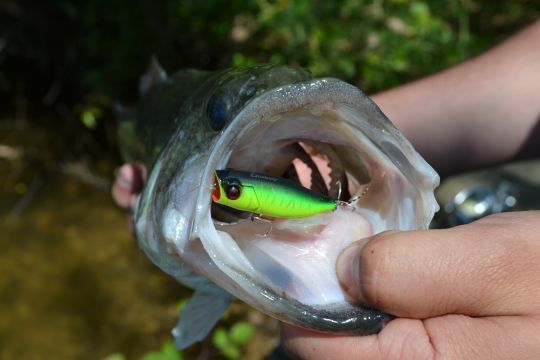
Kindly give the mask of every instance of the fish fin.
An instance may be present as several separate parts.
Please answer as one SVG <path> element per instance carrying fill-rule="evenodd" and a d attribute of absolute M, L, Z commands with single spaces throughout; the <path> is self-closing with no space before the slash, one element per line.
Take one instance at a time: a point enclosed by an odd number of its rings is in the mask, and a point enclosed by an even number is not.
<path fill-rule="evenodd" d="M 166 71 L 162 67 L 154 54 L 151 58 L 149 67 L 146 73 L 142 75 L 139 81 L 139 93 L 142 95 L 149 91 L 150 89 L 159 84 L 165 82 L 168 78 Z"/>
<path fill-rule="evenodd" d="M 196 342 L 203 340 L 210 332 L 233 300 L 233 297 L 220 288 L 216 287 L 215 288 L 197 289 L 189 301 L 181 311 L 180 317 L 175 327 L 172 331 L 174 338 L 175 346 L 180 349 L 184 349 Z"/>

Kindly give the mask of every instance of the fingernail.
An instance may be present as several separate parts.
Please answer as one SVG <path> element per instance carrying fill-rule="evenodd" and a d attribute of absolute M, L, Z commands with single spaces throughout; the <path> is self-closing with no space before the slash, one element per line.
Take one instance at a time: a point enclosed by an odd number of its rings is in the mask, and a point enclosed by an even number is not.
<path fill-rule="evenodd" d="M 360 261 L 362 249 L 369 240 L 369 238 L 354 242 L 339 255 L 336 264 L 336 271 L 338 279 L 345 291 L 360 302 L 365 302 L 361 292 L 360 279 L 361 281 L 361 266 Z"/>

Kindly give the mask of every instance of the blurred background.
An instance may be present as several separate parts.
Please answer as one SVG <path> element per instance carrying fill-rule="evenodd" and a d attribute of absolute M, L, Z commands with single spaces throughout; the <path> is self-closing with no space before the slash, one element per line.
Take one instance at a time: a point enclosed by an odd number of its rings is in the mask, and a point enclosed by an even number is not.
<path fill-rule="evenodd" d="M 135 104 L 139 79 L 154 54 L 169 72 L 182 68 L 217 69 L 261 63 L 292 64 L 308 68 L 316 76 L 332 76 L 348 81 L 371 94 L 450 66 L 487 49 L 539 17 L 539 0 L 496 1 L 480 0 L 345 0 L 341 1 L 303 0 L 138 0 L 58 0 L 54 1 L 0 0 L 0 359 L 163 359 L 264 359 L 278 343 L 278 323 L 238 302 L 233 305 L 207 340 L 182 353 L 172 348 L 170 332 L 190 292 L 150 264 L 131 237 L 124 214 L 114 206 L 109 194 L 115 168 L 121 163 L 115 139 L 114 103 Z M 477 174 L 442 187 L 440 226 L 456 225 L 491 211 L 515 208 L 522 186 L 536 186 L 523 179 L 532 171 L 497 170 L 502 180 L 479 190 L 470 183 L 487 175 Z"/>

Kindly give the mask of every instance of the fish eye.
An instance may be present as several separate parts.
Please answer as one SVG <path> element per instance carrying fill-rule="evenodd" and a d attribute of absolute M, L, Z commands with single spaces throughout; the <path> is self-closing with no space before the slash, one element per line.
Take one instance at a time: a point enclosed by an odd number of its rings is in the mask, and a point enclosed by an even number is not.
<path fill-rule="evenodd" d="M 220 94 L 216 94 L 210 98 L 207 107 L 207 111 L 210 121 L 210 125 L 213 130 L 218 131 L 222 129 L 226 124 L 229 120 L 231 116 L 230 106 L 225 97 Z"/>
<path fill-rule="evenodd" d="M 240 186 L 237 184 L 230 184 L 229 186 L 228 184 L 225 190 L 225 191 L 227 198 L 231 200 L 235 200 L 239 198 L 241 193 Z"/>

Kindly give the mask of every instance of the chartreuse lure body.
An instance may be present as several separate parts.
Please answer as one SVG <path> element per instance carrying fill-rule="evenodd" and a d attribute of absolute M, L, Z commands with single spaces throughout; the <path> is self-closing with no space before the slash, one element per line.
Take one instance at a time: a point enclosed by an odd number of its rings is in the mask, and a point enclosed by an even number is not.
<path fill-rule="evenodd" d="M 212 196 L 214 202 L 243 211 L 247 211 L 261 216 L 277 218 L 303 218 L 335 210 L 342 201 L 326 197 L 303 187 L 289 180 L 256 173 L 231 170 L 216 170 Z"/>

